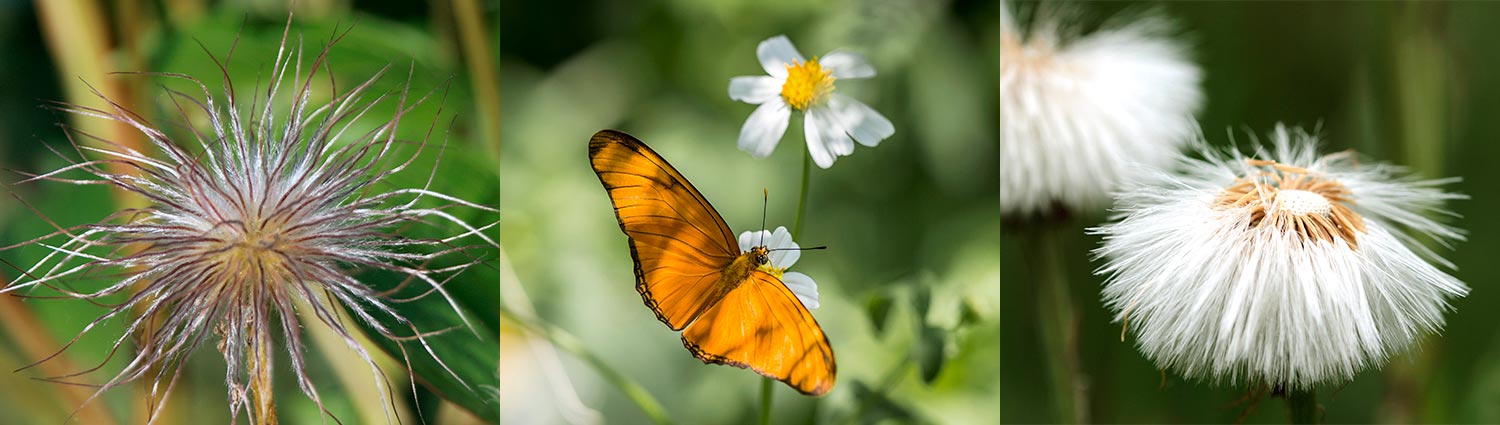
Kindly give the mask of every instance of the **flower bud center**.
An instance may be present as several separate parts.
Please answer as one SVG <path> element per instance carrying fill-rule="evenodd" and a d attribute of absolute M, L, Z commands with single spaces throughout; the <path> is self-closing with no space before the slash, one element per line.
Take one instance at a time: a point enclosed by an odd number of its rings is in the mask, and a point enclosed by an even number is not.
<path fill-rule="evenodd" d="M 821 104 L 834 89 L 835 78 L 831 75 L 831 70 L 825 70 L 815 57 L 805 62 L 794 62 L 786 66 L 788 75 L 781 89 L 781 97 L 794 109 L 803 111 L 812 106 Z"/>
<path fill-rule="evenodd" d="M 1332 204 L 1324 196 L 1306 190 L 1294 189 L 1280 190 L 1276 196 L 1278 210 L 1284 213 L 1297 216 L 1304 216 L 1312 214 L 1327 216 L 1332 210 Z"/>
<path fill-rule="evenodd" d="M 1351 250 L 1358 247 L 1358 234 L 1366 232 L 1362 217 L 1348 206 L 1353 204 L 1352 194 L 1346 186 L 1315 171 L 1270 161 L 1247 160 L 1255 171 L 1238 179 L 1220 195 L 1216 202 L 1217 207 L 1247 214 L 1249 227 L 1270 227 L 1286 234 L 1294 234 L 1305 243 L 1324 242 L 1333 243 L 1341 239 Z"/>

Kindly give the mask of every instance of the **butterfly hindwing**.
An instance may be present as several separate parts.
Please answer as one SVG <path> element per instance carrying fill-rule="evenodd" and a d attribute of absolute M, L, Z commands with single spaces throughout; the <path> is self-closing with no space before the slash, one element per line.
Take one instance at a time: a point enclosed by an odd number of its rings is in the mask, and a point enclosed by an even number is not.
<path fill-rule="evenodd" d="M 811 314 L 779 279 L 763 271 L 753 271 L 746 282 L 731 291 L 683 332 L 682 337 L 685 346 L 697 357 L 708 363 L 726 364 L 753 370 L 764 376 L 782 381 L 804 394 L 821 395 L 833 387 L 836 371 L 831 345 Z"/>
<path fill-rule="evenodd" d="M 716 303 L 726 290 L 719 281 L 724 268 L 740 254 L 738 246 L 728 226 L 708 202 L 683 176 L 651 149 L 633 137 L 620 132 L 606 130 L 598 133 L 590 140 L 589 155 L 592 166 L 609 195 L 621 227 L 628 237 L 632 255 L 636 265 L 637 291 L 662 322 L 679 331 Z"/>

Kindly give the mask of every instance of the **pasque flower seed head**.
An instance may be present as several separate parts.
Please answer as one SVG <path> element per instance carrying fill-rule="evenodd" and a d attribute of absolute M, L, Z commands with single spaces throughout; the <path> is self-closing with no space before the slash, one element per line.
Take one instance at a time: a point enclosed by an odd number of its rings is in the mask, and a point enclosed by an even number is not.
<path fill-rule="evenodd" d="M 437 122 L 428 123 L 422 141 L 402 141 L 395 136 L 404 115 L 436 93 L 409 97 L 409 86 L 385 94 L 371 90 L 386 70 L 321 104 L 313 104 L 315 79 L 327 78 L 329 44 L 313 58 L 304 57 L 298 46 L 287 46 L 290 21 L 271 65 L 269 81 L 247 101 L 223 72 L 223 92 L 218 98 L 198 78 L 177 74 L 155 75 L 189 81 L 202 90 L 201 97 L 173 91 L 168 95 L 183 121 L 206 116 L 206 125 L 184 127 L 189 138 L 176 138 L 113 101 L 107 109 L 61 104 L 62 111 L 124 123 L 144 135 L 159 156 L 104 140 L 81 144 L 69 133 L 77 154 L 71 165 L 27 179 L 87 185 L 107 185 L 140 195 L 150 204 L 146 208 L 120 211 L 97 223 L 71 227 L 18 246 L 39 245 L 52 251 L 6 291 L 47 286 L 76 298 L 94 300 L 119 294 L 126 296 L 80 332 L 86 333 L 107 320 L 124 320 L 125 335 L 115 340 L 115 351 L 131 352 L 121 371 L 99 387 L 100 392 L 141 378 L 152 379 L 153 410 L 165 402 L 188 355 L 210 340 L 225 359 L 229 406 L 236 418 L 241 410 L 253 419 L 274 414 L 269 405 L 275 344 L 287 352 L 300 390 L 322 407 L 322 399 L 308 375 L 303 340 L 304 326 L 328 326 L 365 360 L 386 395 L 390 385 L 366 348 L 356 342 L 350 316 L 379 332 L 373 336 L 412 342 L 442 361 L 426 344 L 434 329 L 418 329 L 391 306 L 409 300 L 392 297 L 396 283 L 363 282 L 355 276 L 359 270 L 386 270 L 428 289 L 421 297 L 439 296 L 463 316 L 445 285 L 457 273 L 494 255 L 488 250 L 498 245 L 483 232 L 495 224 L 471 225 L 452 214 L 457 209 L 497 210 L 427 189 L 440 166 L 435 160 L 430 169 L 416 166 L 422 152 L 441 154 L 447 143 L 429 143 Z M 101 271 L 119 277 L 103 288 L 79 289 L 68 281 Z M 379 104 L 394 104 L 396 112 L 374 127 L 360 125 Z M 428 183 L 420 187 L 400 187 L 390 178 L 404 172 L 419 173 Z M 450 235 L 436 239 L 411 236 L 414 226 L 431 226 Z M 311 306 L 311 314 L 298 314 L 301 305 Z M 310 316 L 322 323 L 299 323 Z"/>

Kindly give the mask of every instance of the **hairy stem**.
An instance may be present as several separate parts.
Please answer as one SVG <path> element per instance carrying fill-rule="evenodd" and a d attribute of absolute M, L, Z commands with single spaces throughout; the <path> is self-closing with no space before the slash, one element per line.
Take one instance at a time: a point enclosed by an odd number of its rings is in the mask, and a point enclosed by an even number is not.
<path fill-rule="evenodd" d="M 1077 319 L 1070 293 L 1065 245 L 1067 235 L 1062 232 L 1070 227 L 1060 223 L 1042 223 L 1027 234 L 1028 251 L 1034 258 L 1029 262 L 1035 266 L 1038 288 L 1037 321 L 1043 345 L 1048 376 L 1054 402 L 1055 420 L 1061 423 L 1088 423 L 1087 384 L 1079 363 L 1077 324 Z"/>
<path fill-rule="evenodd" d="M 1286 399 L 1289 415 L 1290 422 L 1294 424 L 1313 424 L 1317 423 L 1317 411 L 1316 390 L 1312 389 L 1292 389 L 1287 392 Z"/>
<path fill-rule="evenodd" d="M 257 338 L 252 344 L 253 355 L 255 359 L 251 364 L 251 393 L 255 407 L 255 422 L 259 425 L 276 425 L 278 421 L 275 410 L 274 397 L 274 388 L 272 382 L 271 365 L 272 355 L 270 347 L 265 338 Z"/>

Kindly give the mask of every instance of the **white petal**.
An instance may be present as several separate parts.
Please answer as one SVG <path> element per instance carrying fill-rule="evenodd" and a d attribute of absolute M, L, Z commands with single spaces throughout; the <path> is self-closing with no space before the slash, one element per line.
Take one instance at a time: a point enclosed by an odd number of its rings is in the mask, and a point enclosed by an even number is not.
<path fill-rule="evenodd" d="M 852 154 L 855 146 L 843 124 L 828 106 L 813 107 L 809 112 L 809 116 L 816 116 L 824 142 L 831 153 L 836 156 L 846 156 Z"/>
<path fill-rule="evenodd" d="M 786 66 L 795 62 L 806 62 L 786 36 L 778 35 L 763 41 L 758 45 L 757 52 L 758 58 L 766 72 L 770 75 L 784 80 L 788 74 Z"/>
<path fill-rule="evenodd" d="M 799 272 L 788 272 L 783 275 L 782 279 L 783 283 L 787 286 L 808 309 L 816 309 L 820 306 L 816 282 L 809 276 Z"/>
<path fill-rule="evenodd" d="M 855 53 L 839 50 L 834 50 L 818 60 L 823 67 L 832 71 L 832 76 L 838 79 L 852 79 L 869 78 L 875 76 L 876 72 L 863 56 Z"/>
<path fill-rule="evenodd" d="M 728 89 L 728 93 L 731 99 L 753 104 L 761 104 L 773 98 L 779 96 L 784 80 L 765 76 L 740 76 L 731 79 Z"/>
<path fill-rule="evenodd" d="M 770 261 L 773 267 L 782 268 L 787 268 L 792 266 L 800 257 L 800 251 L 795 249 L 800 247 L 793 240 L 791 235 L 784 226 L 778 226 L 766 243 L 767 247 L 777 251 L 772 251 L 770 255 Z"/>
<path fill-rule="evenodd" d="M 830 152 L 828 144 L 825 140 L 823 127 L 833 124 L 831 123 L 824 124 L 817 115 L 809 113 L 805 115 L 804 124 L 804 131 L 808 150 L 812 159 L 820 168 L 827 169 L 832 166 L 836 157 Z"/>
<path fill-rule="evenodd" d="M 750 153 L 757 158 L 764 158 L 770 155 L 782 137 L 788 125 L 791 111 L 787 104 L 778 97 L 759 105 L 747 119 L 741 130 L 738 143 L 740 149 Z"/>
<path fill-rule="evenodd" d="M 874 109 L 855 99 L 839 94 L 832 94 L 828 101 L 827 107 L 832 110 L 835 117 L 848 133 L 861 144 L 872 147 L 876 146 L 882 140 L 894 134 L 894 127 L 891 122 Z"/>
<path fill-rule="evenodd" d="M 740 234 L 738 242 L 741 252 L 747 252 L 768 236 L 768 232 L 762 231 L 747 231 Z"/>

